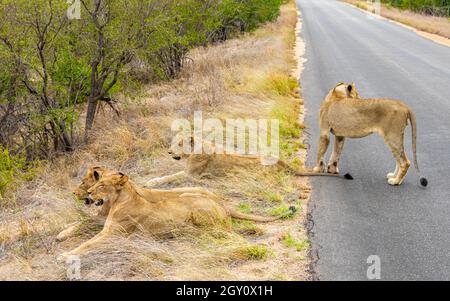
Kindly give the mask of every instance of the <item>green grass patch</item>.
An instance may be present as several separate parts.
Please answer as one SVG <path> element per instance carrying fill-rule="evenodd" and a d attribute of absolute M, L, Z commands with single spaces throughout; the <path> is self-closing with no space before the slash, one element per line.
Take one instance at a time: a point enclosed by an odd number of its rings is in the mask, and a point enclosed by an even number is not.
<path fill-rule="evenodd" d="M 264 198 L 265 199 L 270 202 L 279 203 L 283 201 L 283 199 L 282 195 L 278 192 L 268 191 L 264 191 L 262 194 Z"/>
<path fill-rule="evenodd" d="M 272 119 L 276 119 L 279 120 L 280 127 L 279 132 L 280 146 L 280 150 L 281 158 L 284 160 L 291 157 L 297 153 L 300 148 L 305 148 L 305 145 L 299 140 L 305 127 L 303 124 L 300 124 L 298 119 L 300 114 L 299 106 L 299 102 L 297 101 L 282 99 L 280 99 L 277 104 L 272 110 L 270 115 Z"/>
<path fill-rule="evenodd" d="M 260 236 L 264 234 L 264 231 L 252 222 L 251 221 L 241 220 L 233 220 L 232 223 L 233 230 L 238 233 L 243 235 L 252 236 Z"/>
<path fill-rule="evenodd" d="M 247 246 L 240 248 L 237 252 L 238 257 L 242 259 L 249 260 L 263 260 L 267 258 L 272 252 L 271 251 L 267 246 L 261 245 L 250 245 L 252 246 Z"/>
<path fill-rule="evenodd" d="M 299 239 L 294 238 L 291 233 L 287 233 L 284 237 L 283 239 L 283 243 L 289 248 L 294 248 L 299 252 L 303 251 L 309 248 L 310 246 L 310 244 L 308 240 L 304 239 L 299 240 Z"/>
<path fill-rule="evenodd" d="M 270 93 L 273 93 L 280 96 L 293 96 L 295 90 L 298 86 L 297 80 L 291 77 L 284 74 L 274 74 L 269 76 L 266 81 L 264 85 L 264 90 Z"/>
<path fill-rule="evenodd" d="M 241 203 L 237 208 L 238 211 L 243 213 L 248 214 L 252 213 L 252 209 L 250 205 L 246 203 Z"/>
<path fill-rule="evenodd" d="M 266 210 L 267 214 L 271 216 L 280 216 L 284 219 L 294 218 L 292 217 L 296 214 L 290 210 L 290 206 L 284 203 L 276 207 L 272 208 Z"/>
<path fill-rule="evenodd" d="M 294 169 L 297 170 L 301 169 L 304 165 L 304 163 L 300 158 L 296 157 L 290 162 L 290 166 Z"/>

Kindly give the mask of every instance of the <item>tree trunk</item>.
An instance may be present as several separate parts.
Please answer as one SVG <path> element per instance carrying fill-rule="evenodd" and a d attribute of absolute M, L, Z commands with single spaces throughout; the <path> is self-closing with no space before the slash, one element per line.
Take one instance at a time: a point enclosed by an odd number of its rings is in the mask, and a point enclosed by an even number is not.
<path fill-rule="evenodd" d="M 64 121 L 60 121 L 59 125 L 61 132 L 61 140 L 63 144 L 65 153 L 66 152 L 70 152 L 74 150 L 73 146 L 72 141 L 69 136 L 67 132 L 66 125 Z"/>
<path fill-rule="evenodd" d="M 92 95 L 90 95 L 88 102 L 87 114 L 86 117 L 85 128 L 84 139 L 85 143 L 87 143 L 89 139 L 90 129 L 91 131 L 94 122 L 98 101 L 96 97 Z"/>

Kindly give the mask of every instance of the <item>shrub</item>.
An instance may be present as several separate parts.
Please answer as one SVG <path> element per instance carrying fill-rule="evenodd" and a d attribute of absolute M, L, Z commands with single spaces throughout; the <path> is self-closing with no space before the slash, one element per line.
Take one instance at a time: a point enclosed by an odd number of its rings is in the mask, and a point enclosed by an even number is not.
<path fill-rule="evenodd" d="M 47 159 L 63 152 L 70 152 L 76 148 L 81 140 L 80 116 L 86 115 L 84 130 L 84 141 L 88 139 L 100 102 L 107 104 L 118 113 L 114 105 L 118 94 L 125 90 L 131 80 L 135 65 L 147 71 L 144 80 L 148 82 L 162 79 L 167 80 L 176 77 L 189 60 L 188 53 L 192 48 L 206 46 L 210 43 L 225 40 L 235 33 L 254 30 L 258 25 L 277 18 L 283 0 L 175 0 L 83 1 L 80 20 L 69 20 L 64 12 L 68 5 L 63 1 L 50 2 L 46 0 L 2 0 L 0 4 L 0 81 L 0 145 L 14 152 L 25 149 L 27 160 Z M 287 94 L 292 83 L 283 78 L 275 78 L 272 84 L 277 94 Z"/>
<path fill-rule="evenodd" d="M 405 9 L 430 15 L 441 16 L 450 16 L 450 2 L 447 0 L 383 0 L 383 2 L 391 5 L 398 8 Z"/>
<path fill-rule="evenodd" d="M 5 193 L 13 184 L 19 181 L 28 180 L 33 176 L 33 170 L 27 162 L 25 157 L 20 155 L 13 155 L 6 149 L 0 146 L 0 200 L 2 200 Z"/>

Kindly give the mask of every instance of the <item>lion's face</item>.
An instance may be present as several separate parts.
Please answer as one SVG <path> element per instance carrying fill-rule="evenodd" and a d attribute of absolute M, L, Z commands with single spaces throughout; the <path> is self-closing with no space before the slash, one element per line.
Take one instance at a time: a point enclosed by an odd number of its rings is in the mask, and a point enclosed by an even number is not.
<path fill-rule="evenodd" d="M 189 156 L 189 154 L 184 152 L 183 153 L 183 148 L 185 145 L 185 143 L 190 143 L 191 150 L 193 149 L 194 145 L 194 138 L 191 134 L 191 136 L 186 136 L 181 133 L 180 133 L 175 136 L 173 140 L 170 148 L 168 152 L 172 157 L 172 158 L 176 160 L 180 160 Z"/>
<path fill-rule="evenodd" d="M 116 173 L 116 174 L 105 176 L 92 187 L 88 189 L 87 193 L 88 193 L 90 199 L 95 202 L 95 205 L 100 206 L 107 202 L 111 202 L 115 200 L 124 186 L 124 184 L 128 182 L 128 177 L 122 173 Z"/>
<path fill-rule="evenodd" d="M 89 198 L 88 193 L 88 189 L 94 186 L 102 177 L 104 175 L 110 172 L 110 170 L 100 167 L 93 167 L 88 170 L 86 175 L 85 176 L 82 180 L 80 184 L 73 192 L 74 195 L 80 200 L 84 200 L 86 205 L 90 205 L 94 202 Z"/>
<path fill-rule="evenodd" d="M 359 94 L 354 83 L 349 84 L 343 83 L 339 83 L 334 89 L 334 95 L 337 99 L 350 98 L 359 98 Z"/>

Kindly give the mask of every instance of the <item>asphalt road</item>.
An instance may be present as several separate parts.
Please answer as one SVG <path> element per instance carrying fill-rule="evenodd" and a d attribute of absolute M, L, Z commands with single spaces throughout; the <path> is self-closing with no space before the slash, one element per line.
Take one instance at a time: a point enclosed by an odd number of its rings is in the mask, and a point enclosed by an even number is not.
<path fill-rule="evenodd" d="M 318 129 L 317 117 L 320 104 L 329 89 L 340 81 L 355 82 L 362 97 L 388 97 L 404 100 L 416 114 L 418 125 L 418 158 L 422 173 L 431 182 L 426 191 L 418 186 L 418 175 L 412 167 L 403 185 L 399 187 L 388 186 L 385 175 L 394 169 L 395 162 L 387 147 L 379 136 L 374 135 L 361 139 L 347 140 L 341 161 L 340 170 L 344 173 L 349 172 L 355 177 L 354 181 L 320 178 L 312 179 L 313 192 L 310 205 L 311 217 L 311 237 L 315 262 L 313 267 L 319 280 L 367 280 L 368 258 L 372 254 L 380 257 L 381 280 L 450 280 L 450 48 L 424 38 L 408 29 L 383 19 L 370 18 L 363 12 L 347 4 L 331 0 L 298 0 L 303 26 L 301 34 L 306 44 L 306 64 L 301 76 L 302 91 L 307 110 L 306 123 L 309 127 L 310 139 L 309 166 L 314 164 L 317 149 Z M 408 157 L 412 159 L 410 131 L 408 126 L 405 141 Z"/>

